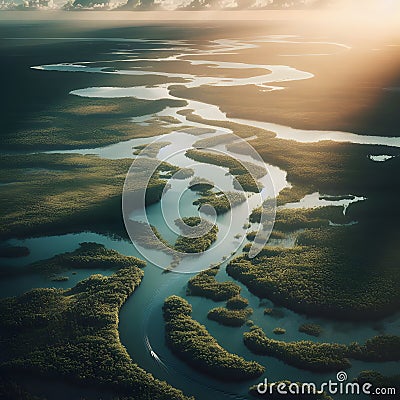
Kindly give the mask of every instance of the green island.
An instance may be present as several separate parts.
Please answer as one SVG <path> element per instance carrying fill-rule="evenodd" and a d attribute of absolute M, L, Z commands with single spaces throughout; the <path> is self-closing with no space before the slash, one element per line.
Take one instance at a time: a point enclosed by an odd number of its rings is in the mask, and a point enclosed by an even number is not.
<path fill-rule="evenodd" d="M 174 295 L 167 298 L 164 303 L 163 312 L 165 323 L 166 340 L 169 347 L 176 355 L 195 368 L 218 379 L 233 381 L 252 379 L 260 376 L 264 373 L 265 368 L 259 364 L 253 361 L 247 361 L 238 355 L 230 353 L 221 347 L 218 343 L 209 333 L 205 327 L 191 318 L 192 307 L 188 302 L 179 296 Z"/>
<path fill-rule="evenodd" d="M 298 368 L 314 371 L 336 371 L 349 368 L 351 365 L 347 357 L 347 346 L 341 344 L 321 343 L 317 343 L 309 341 L 286 342 L 268 338 L 261 328 L 257 326 L 252 326 L 249 332 L 245 332 L 243 335 L 245 345 L 254 353 L 276 357 L 288 364 Z"/>
<path fill-rule="evenodd" d="M 226 326 L 237 327 L 244 325 L 253 312 L 253 308 L 248 308 L 249 303 L 248 299 L 243 297 L 238 294 L 228 299 L 226 303 L 226 307 L 219 307 L 211 309 L 207 314 L 207 318 L 214 321 Z"/>
<path fill-rule="evenodd" d="M 234 207 L 246 201 L 246 197 L 243 193 L 235 192 L 218 192 L 206 191 L 202 193 L 201 197 L 193 202 L 194 205 L 198 205 L 200 209 L 200 207 L 204 205 L 208 205 L 212 207 L 215 211 L 217 215 L 225 213 Z M 205 208 L 203 212 L 207 212 L 207 208 Z"/>
<path fill-rule="evenodd" d="M 286 329 L 285 329 L 281 327 L 277 327 L 273 329 L 273 333 L 276 335 L 282 335 L 286 333 Z"/>
<path fill-rule="evenodd" d="M 298 202 L 308 194 L 309 194 L 310 190 L 307 188 L 302 186 L 296 185 L 297 186 L 287 187 L 283 188 L 279 193 L 276 199 L 276 202 L 277 206 L 282 206 L 288 203 Z"/>
<path fill-rule="evenodd" d="M 193 191 L 202 192 L 206 192 L 214 187 L 214 183 L 211 181 L 207 179 L 200 177 L 194 177 L 189 183 L 189 188 Z"/>
<path fill-rule="evenodd" d="M 318 337 L 322 334 L 323 330 L 323 329 L 320 325 L 316 324 L 303 324 L 299 327 L 298 331 L 302 333 L 304 333 L 308 335 Z"/>
<path fill-rule="evenodd" d="M 251 192 L 260 192 L 262 188 L 260 184 L 255 180 L 264 176 L 267 172 L 264 168 L 260 167 L 255 164 L 247 162 L 241 162 L 234 158 L 222 153 L 208 150 L 209 151 L 203 151 L 195 149 L 188 149 L 185 154 L 188 157 L 196 161 L 217 165 L 223 167 L 228 168 L 230 173 L 235 177 L 234 186 L 236 189 Z"/>
<path fill-rule="evenodd" d="M 119 310 L 141 281 L 144 272 L 139 268 L 145 263 L 132 257 L 128 264 L 125 257 L 121 256 L 121 268 L 109 277 L 96 274 L 78 283 L 75 287 L 66 290 L 56 289 L 34 289 L 18 297 L 13 297 L 0 300 L 0 306 L 2 339 L 0 343 L 1 362 L 0 367 L 1 374 L 11 374 L 14 378 L 19 377 L 22 383 L 24 376 L 65 379 L 71 382 L 83 385 L 89 385 L 100 392 L 105 389 L 114 393 L 116 397 L 139 400 L 147 398 L 186 400 L 182 392 L 163 382 L 159 381 L 134 363 L 119 340 L 118 325 Z M 13 391 L 12 387 L 6 385 L 6 390 Z M 79 258 L 76 262 L 75 268 L 79 268 Z M 115 262 L 118 262 L 118 256 L 114 254 Z"/>
<path fill-rule="evenodd" d="M 174 246 L 176 250 L 185 253 L 198 253 L 206 251 L 217 239 L 218 227 L 216 224 L 212 224 L 208 221 L 199 217 L 184 217 L 184 218 L 176 220 L 175 223 L 181 230 L 184 235 L 180 235 L 177 239 Z M 195 231 L 197 236 L 194 236 L 190 234 Z M 197 228 L 194 230 L 188 228 Z"/>
<path fill-rule="evenodd" d="M 290 399 L 301 400 L 333 400 L 332 397 L 328 396 L 325 392 L 321 393 L 317 393 L 317 388 L 308 385 L 305 389 L 306 393 L 300 393 L 303 384 L 300 382 L 293 382 L 285 380 L 277 381 L 278 382 L 267 383 L 267 389 L 264 385 L 259 389 L 267 391 L 263 394 L 258 392 L 257 385 L 250 386 L 249 390 L 249 394 L 256 398 L 264 399 L 268 398 L 274 400 L 278 400 L 290 394 Z M 284 396 L 278 392 L 278 387 L 282 390 L 286 391 L 288 393 Z M 296 390 L 299 390 L 299 393 L 296 393 Z"/>
<path fill-rule="evenodd" d="M 126 221 L 126 225 L 132 237 L 134 237 L 136 243 L 140 245 L 145 248 L 152 249 L 161 250 L 165 252 L 169 252 L 172 247 L 161 235 L 155 227 L 146 223 L 132 220 Z"/>
<path fill-rule="evenodd" d="M 30 253 L 30 249 L 24 246 L 14 246 L 4 245 L 0 247 L 0 257 L 7 258 L 12 258 L 23 257 L 28 256 Z"/>
<path fill-rule="evenodd" d="M 355 342 L 348 345 L 344 344 L 307 341 L 303 340 L 294 342 L 279 341 L 274 339 L 269 338 L 261 328 L 257 326 L 252 326 L 249 332 L 243 334 L 244 343 L 253 353 L 276 357 L 288 364 L 301 369 L 305 369 L 313 371 L 337 371 L 343 369 L 351 368 L 349 358 L 353 359 L 374 362 L 400 361 L 400 336 L 386 335 L 376 336 L 366 341 L 363 346 Z"/>
<path fill-rule="evenodd" d="M 254 310 L 250 308 L 236 309 L 230 309 L 223 307 L 218 307 L 210 310 L 207 315 L 208 319 L 215 321 L 223 325 L 235 327 L 239 327 L 245 324 L 245 323 L 252 314 Z"/>
<path fill-rule="evenodd" d="M 245 173 L 245 174 L 236 175 L 234 180 L 233 183 L 234 188 L 238 190 L 242 190 L 248 192 L 252 192 L 257 193 L 261 191 L 263 187 L 254 177 L 255 176 L 249 173 Z"/>
<path fill-rule="evenodd" d="M 233 282 L 232 281 L 218 282 L 215 278 L 220 268 L 216 267 L 202 271 L 193 277 L 188 281 L 188 294 L 194 296 L 198 296 L 203 297 L 217 301 L 222 301 L 227 300 L 235 296 L 239 295 L 240 291 L 240 286 Z"/>
<path fill-rule="evenodd" d="M 54 276 L 50 278 L 51 281 L 58 282 L 64 282 L 69 280 L 69 277 L 67 276 Z"/>

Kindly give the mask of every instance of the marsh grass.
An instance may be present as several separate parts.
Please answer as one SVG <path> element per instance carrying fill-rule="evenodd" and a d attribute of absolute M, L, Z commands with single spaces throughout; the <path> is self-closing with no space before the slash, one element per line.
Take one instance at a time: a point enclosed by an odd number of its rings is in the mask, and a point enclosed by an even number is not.
<path fill-rule="evenodd" d="M 174 248 L 183 253 L 198 253 L 206 251 L 217 239 L 218 227 L 216 224 L 212 224 L 206 220 L 199 217 L 184 217 L 184 218 L 176 220 L 175 223 L 181 230 L 183 234 L 177 238 Z M 196 233 L 196 237 L 191 236 L 192 228 L 193 228 L 198 226 L 202 229 L 195 229 Z"/>
<path fill-rule="evenodd" d="M 213 192 L 208 190 L 201 193 L 201 197 L 193 202 L 194 205 L 198 205 L 200 210 L 201 206 L 207 205 L 211 206 L 215 211 L 217 215 L 223 214 L 229 211 L 231 208 L 241 204 L 246 201 L 246 197 L 243 193 L 233 192 Z M 205 208 L 203 212 L 207 212 L 207 208 Z"/>
<path fill-rule="evenodd" d="M 369 259 L 366 253 L 361 254 L 355 250 L 359 245 L 353 240 L 359 233 L 360 228 L 356 225 L 349 227 L 325 227 L 317 229 L 309 229 L 299 234 L 295 248 L 264 247 L 256 257 L 250 260 L 244 255 L 232 260 L 227 267 L 228 274 L 246 285 L 253 293 L 262 298 L 268 298 L 281 305 L 305 314 L 345 319 L 368 319 L 381 317 L 390 313 L 397 309 L 399 300 L 396 293 L 399 280 L 399 273 L 395 265 L 383 264 L 379 270 Z M 250 245 L 245 245 L 244 252 L 248 249 Z"/>

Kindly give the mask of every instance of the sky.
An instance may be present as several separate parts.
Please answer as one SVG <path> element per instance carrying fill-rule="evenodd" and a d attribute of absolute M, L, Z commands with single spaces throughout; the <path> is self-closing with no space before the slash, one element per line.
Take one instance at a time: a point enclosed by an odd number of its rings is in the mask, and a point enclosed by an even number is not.
<path fill-rule="evenodd" d="M 61 8 L 67 4 L 69 9 L 79 8 L 86 9 L 114 9 L 122 6 L 124 10 L 234 10 L 280 9 L 316 8 L 319 9 L 336 9 L 351 13 L 369 13 L 371 14 L 384 12 L 398 15 L 400 24 L 400 0 L 0 0 L 0 8 L 13 8 L 16 3 L 19 9 L 28 8 L 50 9 L 55 8 Z"/>

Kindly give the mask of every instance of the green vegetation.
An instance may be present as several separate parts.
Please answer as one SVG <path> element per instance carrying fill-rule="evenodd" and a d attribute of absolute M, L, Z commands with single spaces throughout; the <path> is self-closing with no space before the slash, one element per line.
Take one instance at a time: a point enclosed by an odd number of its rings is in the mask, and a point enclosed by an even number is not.
<path fill-rule="evenodd" d="M 181 230 L 184 235 L 178 237 L 175 243 L 175 250 L 185 253 L 199 253 L 205 251 L 217 240 L 218 226 L 212 224 L 208 221 L 199 217 L 185 217 L 175 221 L 176 224 Z M 193 230 L 189 228 L 196 228 Z"/>
<path fill-rule="evenodd" d="M 190 134 L 194 136 L 199 136 L 210 133 L 214 133 L 217 132 L 213 129 L 209 128 L 188 127 L 186 128 L 181 129 L 178 131 Z M 178 113 L 182 114 L 184 113 L 180 112 Z"/>
<path fill-rule="evenodd" d="M 30 255 L 30 251 L 27 247 L 23 246 L 1 246 L 0 249 L 0 257 L 8 258 L 12 258 L 23 257 Z"/>
<path fill-rule="evenodd" d="M 229 310 L 240 310 L 246 308 L 249 304 L 249 300 L 239 295 L 236 295 L 228 300 L 226 306 Z"/>
<path fill-rule="evenodd" d="M 349 351 L 352 358 L 365 361 L 396 361 L 400 360 L 400 336 L 390 335 L 383 335 L 377 336 L 367 340 L 364 345 L 360 345 L 357 343 L 352 343 L 349 347 Z"/>
<path fill-rule="evenodd" d="M 284 316 L 284 314 L 282 310 L 274 308 L 265 308 L 264 311 L 264 315 L 267 315 L 278 318 L 283 318 Z"/>
<path fill-rule="evenodd" d="M 309 209 L 282 209 L 277 211 L 276 215 L 275 226 L 274 224 L 275 229 L 283 231 L 291 231 L 299 229 L 329 226 L 329 221 L 337 223 L 346 223 L 350 220 L 341 212 L 343 211 L 342 207 L 332 206 L 328 206 L 326 207 L 321 207 Z"/>
<path fill-rule="evenodd" d="M 258 232 L 256 231 L 252 231 L 246 234 L 246 236 L 247 240 L 251 241 L 255 241 L 257 243 L 266 243 L 267 241 L 267 237 L 263 234 L 259 234 L 261 235 L 257 236 Z M 282 232 L 277 230 L 273 230 L 270 235 L 268 239 L 283 239 L 287 236 Z"/>
<path fill-rule="evenodd" d="M 351 366 L 347 358 L 347 346 L 341 344 L 321 343 L 317 343 L 309 341 L 287 342 L 280 341 L 268 338 L 260 327 L 254 325 L 250 331 L 244 333 L 244 343 L 251 351 L 257 354 L 261 354 L 276 357 L 282 360 L 288 364 L 302 369 L 306 369 L 317 372 L 322 371 L 334 371 L 346 369 Z"/>
<path fill-rule="evenodd" d="M 285 329 L 281 327 L 277 327 L 273 329 L 273 333 L 277 335 L 282 335 L 286 333 L 286 329 Z"/>
<path fill-rule="evenodd" d="M 198 177 L 194 177 L 189 183 L 189 189 L 199 192 L 205 192 L 213 188 L 215 184 L 211 181 L 204 178 Z"/>
<path fill-rule="evenodd" d="M 227 134 L 223 134 L 219 135 L 197 140 L 193 145 L 194 148 L 198 149 L 202 149 L 213 147 L 222 144 L 227 144 L 237 140 L 236 136 L 229 133 Z"/>
<path fill-rule="evenodd" d="M 349 358 L 371 362 L 396 361 L 400 360 L 400 337 L 388 335 L 376 336 L 366 341 L 363 346 L 353 342 L 349 345 L 333 343 L 324 343 L 308 341 L 285 342 L 272 339 L 268 337 L 261 328 L 257 326 L 252 326 L 250 332 L 244 332 L 244 343 L 254 353 L 276 357 L 290 365 L 303 369 L 314 371 L 335 371 L 348 368 L 351 366 Z M 284 333 L 281 328 L 275 328 L 280 330 L 274 333 Z"/>
<path fill-rule="evenodd" d="M 207 191 L 202 194 L 200 198 L 193 202 L 194 205 L 199 205 L 199 208 L 204 205 L 209 205 L 214 208 L 217 215 L 223 214 L 228 211 L 232 208 L 246 201 L 246 197 L 243 193 L 233 192 L 216 192 Z M 207 212 L 207 208 L 203 211 Z"/>
<path fill-rule="evenodd" d="M 278 201 L 279 205 L 288 202 L 297 201 L 305 195 L 315 192 L 330 194 L 356 193 L 364 194 L 378 191 L 370 180 L 373 175 L 374 178 L 382 177 L 384 182 L 380 182 L 380 186 L 387 186 L 388 179 L 383 176 L 385 167 L 379 169 L 368 160 L 368 155 L 378 151 L 379 146 L 362 145 L 347 143 L 337 143 L 330 141 L 324 141 L 313 143 L 304 143 L 292 141 L 288 147 L 288 140 L 277 139 L 275 134 L 261 129 L 253 131 L 257 138 L 249 142 L 257 151 L 264 161 L 287 171 L 287 180 L 293 185 L 293 189 L 286 189 Z M 228 150 L 241 154 L 248 150 L 239 143 L 232 143 L 227 146 Z M 233 127 L 236 134 L 246 130 L 246 126 L 237 125 Z M 386 150 L 397 152 L 394 148 Z"/>
<path fill-rule="evenodd" d="M 0 160 L 0 183 L 10 183 L 0 196 L 0 204 L 2 211 L 0 218 L 0 238 L 21 237 L 58 234 L 88 230 L 98 232 L 115 234 L 121 237 L 127 237 L 121 214 L 121 194 L 125 178 L 132 161 L 128 159 L 112 160 L 89 155 L 85 156 L 77 154 L 31 154 L 29 155 L 3 155 Z M 126 188 L 132 196 L 130 204 L 133 209 L 146 189 L 146 203 L 151 204 L 159 201 L 167 181 L 158 177 L 164 171 L 180 170 L 176 167 L 165 163 L 160 165 L 146 186 L 148 171 L 158 165 L 158 161 L 145 158 L 140 158 L 135 166 L 135 179 L 130 188 Z"/>
<path fill-rule="evenodd" d="M 168 142 L 161 142 L 155 141 L 157 142 L 152 142 L 148 144 L 139 145 L 134 147 L 133 151 L 133 155 L 138 155 L 147 157 L 152 158 L 156 158 L 159 152 L 162 148 L 172 143 Z"/>
<path fill-rule="evenodd" d="M 194 175 L 194 170 L 190 168 L 181 168 L 171 176 L 171 178 L 176 179 L 186 179 Z"/>
<path fill-rule="evenodd" d="M 7 400 L 12 400 L 16 399 L 21 400 L 46 400 L 45 398 L 33 395 L 25 387 L 22 382 L 17 382 L 18 378 L 15 376 L 5 376 L 5 374 L 0 377 L 0 398 Z"/>
<path fill-rule="evenodd" d="M 167 344 L 174 353 L 190 365 L 195 368 L 218 379 L 235 381 L 255 378 L 263 374 L 265 370 L 263 366 L 253 361 L 247 361 L 235 354 L 230 353 L 223 349 L 209 333 L 204 326 L 191 318 L 191 313 L 192 309 L 189 303 L 180 297 L 176 296 L 170 296 L 165 300 L 163 309 L 164 317 L 166 324 L 166 338 Z"/>
<path fill-rule="evenodd" d="M 298 328 L 299 332 L 304 333 L 308 335 L 318 337 L 322 334 L 323 330 L 321 326 L 317 324 L 303 324 Z"/>
<path fill-rule="evenodd" d="M 94 275 L 80 282 L 74 287 L 68 290 L 52 289 L 35 289 L 19 297 L 0 300 L 0 306 L 2 339 L 0 343 L 0 351 L 2 355 L 0 366 L 1 373 L 26 373 L 31 376 L 64 378 L 82 385 L 89 385 L 94 389 L 111 391 L 117 396 L 128 396 L 132 399 L 154 398 L 168 400 L 182 400 L 187 398 L 182 393 L 165 383 L 157 380 L 134 363 L 119 340 L 118 325 L 118 314 L 121 307 L 141 281 L 144 272 L 137 266 L 143 266 L 143 262 L 132 257 L 129 265 L 125 265 L 111 276 Z M 80 258 L 74 267 L 79 268 Z"/>
<path fill-rule="evenodd" d="M 67 276 L 53 276 L 55 277 L 51 277 L 50 280 L 56 282 L 64 282 L 69 280 L 69 277 Z"/>
<path fill-rule="evenodd" d="M 211 151 L 202 151 L 194 149 L 188 149 L 185 154 L 188 157 L 197 161 L 217 165 L 223 167 L 228 168 L 230 173 L 236 178 L 234 185 L 236 189 L 252 192 L 259 192 L 262 188 L 258 182 L 254 179 L 259 179 L 267 173 L 265 169 L 252 163 L 245 162 L 241 162 L 234 158 L 219 152 Z M 241 184 L 241 187 L 237 184 Z"/>
<path fill-rule="evenodd" d="M 241 138 L 249 138 L 253 136 L 258 136 L 262 135 L 266 136 L 267 132 L 271 137 L 275 137 L 275 133 L 271 131 L 266 131 L 262 129 L 246 125 L 239 124 L 227 121 L 209 120 L 204 119 L 198 115 L 194 114 L 192 110 L 179 110 L 178 114 L 186 116 L 186 120 L 194 122 L 203 123 L 217 127 L 221 127 L 225 129 L 229 129 L 233 131 L 235 135 L 239 136 Z M 211 131 L 207 133 L 212 133 Z M 237 144 L 240 145 L 240 143 Z M 248 148 L 245 149 L 248 150 Z"/>
<path fill-rule="evenodd" d="M 280 191 L 276 199 L 276 202 L 277 206 L 281 206 L 286 204 L 289 203 L 299 202 L 306 195 L 310 193 L 309 189 L 302 186 L 297 185 L 290 187 L 286 187 Z"/>
<path fill-rule="evenodd" d="M 254 311 L 250 308 L 234 309 L 230 309 L 222 307 L 218 307 L 210 310 L 207 315 L 208 319 L 215 321 L 223 325 L 229 326 L 236 327 L 242 326 L 253 312 Z"/>
<path fill-rule="evenodd" d="M 350 222 L 348 218 L 344 216 L 342 207 L 332 206 L 325 207 L 310 208 L 288 209 L 278 209 L 276 213 L 274 228 L 279 231 L 288 232 L 300 229 L 311 228 L 325 227 L 329 226 L 329 221 L 337 223 L 345 223 Z M 255 208 L 250 215 L 250 222 L 261 222 L 262 208 Z"/>
<path fill-rule="evenodd" d="M 71 252 L 63 253 L 46 260 L 42 260 L 29 265 L 28 269 L 41 272 L 49 276 L 55 276 L 63 272 L 75 269 L 117 270 L 122 267 L 127 267 L 133 264 L 137 266 L 144 267 L 146 263 L 131 256 L 125 256 L 114 250 L 105 248 L 105 246 L 101 244 L 90 242 L 79 243 L 79 248 Z"/>
<path fill-rule="evenodd" d="M 16 132 L 2 135 L 1 143 L 2 149 L 33 149 L 50 150 L 99 147 L 139 137 L 149 137 L 169 133 L 175 129 L 160 119 L 150 119 L 147 125 L 139 127 L 128 119 L 135 116 L 151 114 L 163 110 L 166 106 L 179 107 L 184 105 L 185 101 L 165 100 L 158 100 L 154 101 L 122 98 L 114 99 L 93 99 L 68 96 L 70 97 L 63 103 L 54 103 L 46 110 L 30 116 L 21 123 Z"/>
<path fill-rule="evenodd" d="M 395 148 L 326 141 L 315 143 L 290 142 L 278 139 L 273 134 L 260 130 L 256 134 L 258 138 L 250 142 L 265 161 L 287 171 L 287 179 L 294 188 L 285 190 L 277 201 L 279 206 L 286 202 L 297 201 L 305 195 L 316 192 L 339 196 L 349 193 L 366 197 L 366 201 L 351 204 L 347 209 L 345 222 L 358 221 L 358 226 L 339 229 L 331 237 L 334 241 L 323 247 L 328 249 L 324 257 L 322 245 L 314 244 L 317 252 L 318 266 L 301 256 L 303 263 L 296 263 L 299 270 L 290 280 L 295 283 L 297 278 L 306 281 L 310 280 L 311 288 L 297 286 L 294 290 L 298 294 L 294 296 L 278 294 L 278 298 L 293 297 L 283 301 L 287 304 L 291 304 L 300 311 L 313 313 L 312 309 L 301 305 L 297 307 L 294 302 L 303 303 L 304 298 L 315 295 L 318 290 L 326 294 L 317 296 L 315 315 L 322 312 L 329 317 L 350 318 L 374 318 L 389 314 L 398 309 L 399 303 L 394 294 L 394 285 L 399 286 L 400 280 L 398 267 L 400 259 L 395 243 L 399 242 L 398 222 L 400 217 L 397 204 L 399 196 L 400 158 L 396 157 L 385 163 L 374 163 L 369 161 L 368 154 L 386 154 L 397 155 L 399 151 Z M 287 231 L 315 226 L 327 227 L 327 220 L 342 223 L 328 216 L 314 216 L 317 218 L 307 218 L 307 226 L 297 220 L 290 221 L 284 217 L 279 222 Z M 274 291 L 275 282 L 272 282 L 269 289 L 260 289 L 266 279 L 264 271 L 258 266 L 259 271 L 246 281 L 254 278 L 259 279 L 258 284 L 252 283 L 253 287 L 258 286 L 257 293 L 262 297 Z M 247 151 L 238 143 L 228 144 L 228 150 L 243 153 Z M 235 125 L 231 128 L 237 134 L 246 131 L 246 126 Z M 306 271 L 309 266 L 314 270 L 318 267 L 322 272 L 317 272 L 318 278 Z M 347 305 L 338 305 L 341 296 Z M 326 306 L 321 307 L 321 297 L 327 298 L 322 301 Z M 355 284 L 353 295 L 350 281 Z M 276 229 L 284 230 L 277 224 Z"/>
<path fill-rule="evenodd" d="M 165 115 L 163 116 L 157 116 L 157 119 L 165 123 L 175 125 L 180 124 L 180 120 L 172 116 L 169 116 Z"/>
<path fill-rule="evenodd" d="M 321 200 L 341 201 L 342 200 L 354 200 L 355 198 L 355 196 L 351 195 L 320 195 L 319 198 Z"/>
<path fill-rule="evenodd" d="M 277 239 L 282 240 L 280 239 L 285 239 L 286 235 L 285 233 L 277 230 L 273 230 L 270 235 L 270 239 Z"/>
<path fill-rule="evenodd" d="M 207 298 L 211 299 L 215 301 L 220 301 L 227 300 L 235 296 L 239 295 L 240 291 L 240 286 L 231 281 L 219 282 L 215 279 L 219 269 L 217 268 L 212 268 L 207 270 L 202 271 L 193 277 L 188 281 L 188 294 L 194 296 L 198 296 Z"/>

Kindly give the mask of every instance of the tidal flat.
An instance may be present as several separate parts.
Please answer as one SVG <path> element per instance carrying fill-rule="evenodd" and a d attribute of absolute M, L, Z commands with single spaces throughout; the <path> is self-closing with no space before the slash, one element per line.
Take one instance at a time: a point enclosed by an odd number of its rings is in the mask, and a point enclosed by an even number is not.
<path fill-rule="evenodd" d="M 398 92 L 383 89 L 400 86 L 398 33 L 368 42 L 343 30 L 278 20 L 269 22 L 217 21 L 136 23 L 129 21 L 72 21 L 0 21 L 0 76 L 4 94 L 0 148 L 1 222 L 0 289 L 10 297 L 0 301 L 2 336 L 0 395 L 66 399 L 85 397 L 96 399 L 207 399 L 249 398 L 248 390 L 267 376 L 269 381 L 328 381 L 343 367 L 350 377 L 398 385 L 392 375 L 399 365 L 399 295 L 398 211 L 400 154 Z M 204 217 L 214 229 L 207 243 L 191 241 L 196 252 L 184 274 L 168 266 L 178 262 L 152 245 L 149 250 L 128 240 L 121 210 L 121 197 L 126 176 L 133 159 L 139 162 L 135 184 L 138 190 L 147 189 L 145 213 L 161 239 L 188 250 L 181 231 L 174 232 L 177 210 L 182 221 Z M 268 196 L 276 197 L 275 223 L 270 236 L 254 233 L 269 227 L 259 214 Z M 190 191 L 190 182 L 198 177 L 215 184 L 214 192 Z M 198 206 L 207 204 L 221 210 L 214 215 L 201 212 Z M 262 244 L 258 256 L 249 259 L 250 247 Z M 146 185 L 146 172 L 163 161 Z M 38 372 L 29 381 L 26 377 L 31 370 Z M 379 163 L 373 160 L 383 154 L 388 156 Z M 130 217 L 138 217 L 133 203 Z M 216 157 L 209 148 L 225 155 Z M 259 158 L 249 151 L 249 143 Z"/>

